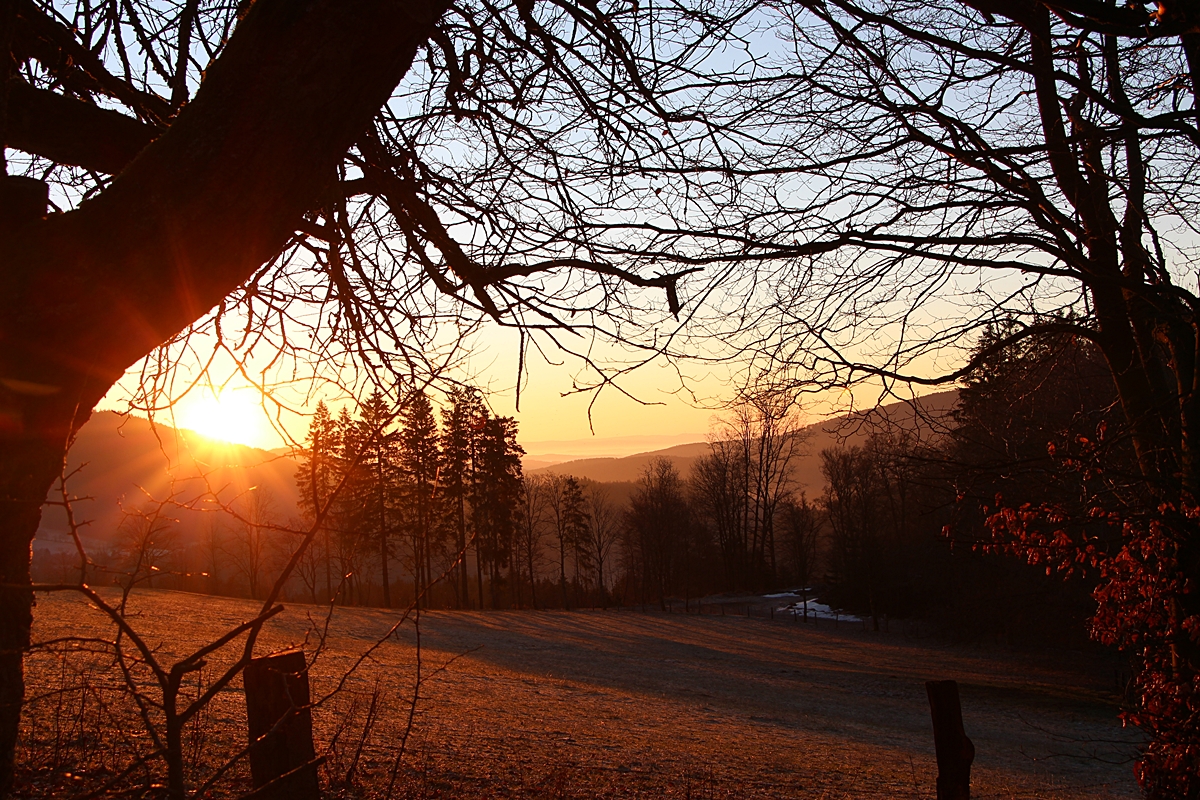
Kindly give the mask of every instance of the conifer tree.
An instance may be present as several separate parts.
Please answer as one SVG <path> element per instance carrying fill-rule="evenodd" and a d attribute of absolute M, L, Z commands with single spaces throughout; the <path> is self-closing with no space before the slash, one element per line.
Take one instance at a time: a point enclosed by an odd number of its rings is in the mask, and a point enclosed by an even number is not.
<path fill-rule="evenodd" d="M 474 480 L 474 453 L 479 421 L 487 413 L 477 389 L 463 387 L 450 392 L 450 407 L 442 410 L 443 426 L 441 438 L 441 482 L 450 524 L 456 535 L 457 567 L 453 571 L 457 608 L 470 607 L 467 566 L 465 559 L 468 542 L 468 504 Z"/>
<path fill-rule="evenodd" d="M 365 519 L 370 502 L 370 488 L 362 461 L 365 446 L 362 427 L 343 406 L 339 413 L 336 424 L 340 460 L 346 473 L 344 486 L 335 509 L 332 525 L 334 535 L 335 557 L 339 570 L 339 587 L 334 590 L 347 602 L 363 603 L 361 575 L 364 555 L 362 545 Z"/>
<path fill-rule="evenodd" d="M 477 575 L 482 575 L 486 564 L 489 575 L 493 608 L 499 607 L 500 565 L 508 565 L 511 559 L 513 538 L 517 522 L 517 510 L 520 499 L 522 471 L 520 458 L 524 451 L 517 442 L 517 422 L 511 417 L 492 417 L 484 419 L 477 442 L 475 478 L 473 497 L 473 515 L 476 521 Z"/>
<path fill-rule="evenodd" d="M 320 400 L 310 425 L 306 440 L 307 446 L 301 455 L 300 464 L 295 475 L 300 495 L 301 513 L 314 522 L 324 511 L 326 518 L 321 527 L 320 538 L 323 549 L 324 575 L 327 598 L 333 598 L 333 586 L 331 568 L 330 518 L 334 516 L 334 508 L 325 507 L 335 500 L 332 495 L 341 478 L 343 467 L 339 459 L 340 444 L 337 426 L 325 402 Z"/>
<path fill-rule="evenodd" d="M 400 489 L 398 469 L 399 465 L 398 436 L 393 427 L 396 414 L 389 402 L 381 392 L 375 390 L 361 406 L 357 424 L 361 438 L 360 476 L 368 505 L 364 512 L 364 534 L 372 537 L 378 549 L 384 606 L 391 608 L 389 565 L 396 503 Z"/>
<path fill-rule="evenodd" d="M 431 402 L 423 391 L 417 390 L 409 395 L 400 412 L 401 425 L 397 442 L 398 465 L 402 478 L 403 518 L 411 542 L 413 565 L 414 591 L 417 598 L 432 584 L 432 553 L 437 525 L 438 480 L 440 465 L 439 434 Z"/>

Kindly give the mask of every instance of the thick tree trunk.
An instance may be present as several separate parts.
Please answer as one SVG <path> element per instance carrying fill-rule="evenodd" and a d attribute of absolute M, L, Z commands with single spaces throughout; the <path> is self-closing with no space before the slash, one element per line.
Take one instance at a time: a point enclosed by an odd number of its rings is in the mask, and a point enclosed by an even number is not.
<path fill-rule="evenodd" d="M 100 195 L 70 212 L 0 232 L 0 583 L 0 791 L 10 782 L 23 684 L 22 657 L 30 639 L 31 593 L 18 587 L 29 582 L 30 548 L 46 493 L 60 469 L 67 441 L 102 395 L 126 369 L 216 305 L 286 244 L 302 214 L 316 206 L 342 157 L 386 101 L 448 3 L 439 0 L 257 0 L 218 61 L 207 70 L 202 88 L 165 133 L 143 150 Z"/>
<path fill-rule="evenodd" d="M 38 388 L 17 384 L 15 392 L 12 385 L 0 385 L 0 754 L 0 796 L 7 793 L 12 781 L 13 758 L 24 692 L 23 654 L 29 648 L 33 598 L 31 590 L 19 588 L 30 583 L 31 544 L 41 519 L 41 507 L 51 486 L 61 470 L 68 442 L 74 431 L 86 419 L 95 397 L 85 400 L 86 409 L 74 420 L 76 404 L 38 393 Z"/>

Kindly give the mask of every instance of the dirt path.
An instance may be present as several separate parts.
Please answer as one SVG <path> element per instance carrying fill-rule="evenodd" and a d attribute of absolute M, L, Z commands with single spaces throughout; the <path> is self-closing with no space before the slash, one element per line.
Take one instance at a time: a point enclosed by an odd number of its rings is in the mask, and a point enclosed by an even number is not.
<path fill-rule="evenodd" d="M 923 680 L 951 678 L 960 682 L 967 731 L 977 746 L 972 797 L 1137 798 L 1130 760 L 1136 735 L 1119 727 L 1111 700 L 1097 687 L 1103 680 L 1065 659 L 1037 658 L 908 640 L 901 636 L 735 617 L 660 616 L 628 612 L 433 612 L 420 618 L 425 672 L 458 657 L 425 685 L 406 759 L 408 789 L 420 796 L 530 797 L 778 797 L 783 798 L 934 797 L 935 764 Z M 349 681 L 349 691 L 316 712 L 319 737 L 328 743 L 347 714 L 353 721 L 327 771 L 344 770 L 374 688 L 379 685 L 382 712 L 356 768 L 363 776 L 385 774 L 404 718 L 414 676 L 415 634 L 410 626 Z M 148 638 L 181 650 L 179 635 L 196 642 L 254 614 L 249 602 L 148 591 L 137 598 Z M 313 678 L 318 691 L 326 690 L 357 654 L 387 630 L 395 616 L 378 610 L 339 609 Z M 95 613 L 85 614 L 76 600 L 55 596 L 38 604 L 38 636 L 60 636 L 69 626 L 104 628 Z M 272 626 L 266 648 L 301 642 L 322 610 L 295 604 Z M 244 730 L 239 687 L 226 692 L 215 712 L 215 729 Z"/>

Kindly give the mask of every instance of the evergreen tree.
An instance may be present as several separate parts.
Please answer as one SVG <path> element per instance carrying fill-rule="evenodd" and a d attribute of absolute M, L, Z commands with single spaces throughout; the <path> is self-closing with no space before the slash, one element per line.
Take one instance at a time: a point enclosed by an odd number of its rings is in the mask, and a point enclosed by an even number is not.
<path fill-rule="evenodd" d="M 437 529 L 438 477 L 441 464 L 438 430 L 430 400 L 424 392 L 419 390 L 411 393 L 406 400 L 400 413 L 401 427 L 397 440 L 399 466 L 402 476 L 403 498 L 403 518 L 411 543 L 415 595 L 420 598 L 432 583 L 432 553 Z"/>
<path fill-rule="evenodd" d="M 499 607 L 500 566 L 510 566 L 521 489 L 522 471 L 520 458 L 524 452 L 516 440 L 518 423 L 511 417 L 495 417 L 485 419 L 477 441 L 475 479 L 473 495 L 473 515 L 475 519 L 478 566 L 478 574 L 482 574 L 486 564 L 491 586 L 492 608 Z"/>
<path fill-rule="evenodd" d="M 474 483 L 474 456 L 480 420 L 487 415 L 479 392 L 473 388 L 463 387 L 450 392 L 450 407 L 442 411 L 443 422 L 441 440 L 441 484 L 450 526 L 454 530 L 458 566 L 453 572 L 457 608 L 470 607 L 467 566 L 465 560 L 468 542 L 468 504 Z"/>
<path fill-rule="evenodd" d="M 394 409 L 381 392 L 375 390 L 361 406 L 357 426 L 360 433 L 361 451 L 358 473 L 362 481 L 363 497 L 367 502 L 363 517 L 363 534 L 373 539 L 378 549 L 384 606 L 391 608 L 389 564 L 391 553 L 391 539 L 395 528 L 396 504 L 401 490 L 400 483 L 398 435 L 392 426 L 396 417 Z"/>
<path fill-rule="evenodd" d="M 341 480 L 344 465 L 340 461 L 338 428 L 324 401 L 320 401 L 310 425 L 306 441 L 307 446 L 301 454 L 300 464 L 295 476 L 300 495 L 300 511 L 311 524 L 324 512 L 326 518 L 321 525 L 319 537 L 323 552 L 325 589 L 327 598 L 333 598 L 333 588 L 331 568 L 332 558 L 330 537 L 331 519 L 335 514 L 333 493 Z"/>
<path fill-rule="evenodd" d="M 337 504 L 332 522 L 334 549 L 334 560 L 338 567 L 339 585 L 334 591 L 346 602 L 364 603 L 361 575 L 364 555 L 362 543 L 370 501 L 370 486 L 363 463 L 365 444 L 361 425 L 352 417 L 345 407 L 340 410 L 336 423 L 338 447 L 345 476 L 345 482 Z"/>

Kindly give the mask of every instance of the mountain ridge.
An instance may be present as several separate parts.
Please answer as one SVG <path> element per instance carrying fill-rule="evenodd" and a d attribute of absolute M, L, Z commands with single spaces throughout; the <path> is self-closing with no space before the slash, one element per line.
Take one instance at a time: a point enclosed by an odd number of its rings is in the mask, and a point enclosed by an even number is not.
<path fill-rule="evenodd" d="M 796 460 L 796 478 L 802 488 L 823 489 L 825 481 L 820 471 L 819 450 L 840 444 L 861 444 L 873 432 L 894 428 L 921 436 L 935 436 L 944 430 L 943 421 L 953 409 L 957 401 L 958 391 L 953 389 L 919 397 L 909 401 L 900 401 L 865 410 L 844 414 L 806 426 L 797 433 L 806 439 L 803 452 Z M 635 481 L 655 458 L 666 458 L 686 479 L 696 461 L 710 450 L 708 442 L 697 442 L 621 457 L 584 458 L 527 469 L 527 474 L 567 474 L 603 483 L 630 482 Z"/>

